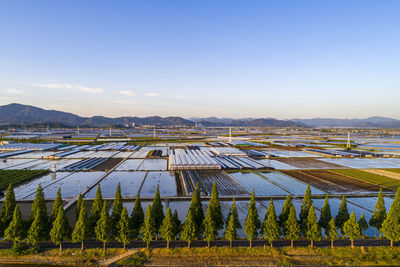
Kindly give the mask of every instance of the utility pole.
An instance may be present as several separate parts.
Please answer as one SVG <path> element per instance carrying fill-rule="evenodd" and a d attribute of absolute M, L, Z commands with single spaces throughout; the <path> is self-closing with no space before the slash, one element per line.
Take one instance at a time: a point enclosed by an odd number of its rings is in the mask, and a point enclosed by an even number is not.
<path fill-rule="evenodd" d="M 229 142 L 232 142 L 232 130 L 230 126 L 229 129 Z"/>
<path fill-rule="evenodd" d="M 351 150 L 351 145 L 350 136 L 350 132 L 348 132 L 347 144 L 346 145 L 346 150 Z"/>

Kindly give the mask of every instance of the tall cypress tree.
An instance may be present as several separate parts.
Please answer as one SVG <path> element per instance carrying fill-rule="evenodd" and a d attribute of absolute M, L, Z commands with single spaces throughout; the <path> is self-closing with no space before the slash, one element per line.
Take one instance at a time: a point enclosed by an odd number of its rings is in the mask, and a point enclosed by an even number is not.
<path fill-rule="evenodd" d="M 101 188 L 99 183 L 97 187 L 95 199 L 93 201 L 91 209 L 91 215 L 89 220 L 90 224 L 90 234 L 88 234 L 92 237 L 95 237 L 95 232 L 94 230 L 100 217 L 101 212 L 104 202 L 102 197 L 102 193 Z"/>
<path fill-rule="evenodd" d="M 4 231 L 13 219 L 13 217 L 16 205 L 16 201 L 15 197 L 14 190 L 11 183 L 10 183 L 7 189 L 2 207 L 0 214 L 0 236 L 3 236 Z"/>
<path fill-rule="evenodd" d="M 280 214 L 278 219 L 280 226 L 283 230 L 284 233 L 285 224 L 289 216 L 291 208 L 293 207 L 292 199 L 290 195 L 287 195 L 283 206 L 282 209 L 281 214 Z"/>
<path fill-rule="evenodd" d="M 79 194 L 76 206 L 75 211 L 74 210 L 76 220 L 80 219 L 79 218 L 80 210 L 82 204 L 83 198 L 84 197 L 80 194 Z"/>
<path fill-rule="evenodd" d="M 58 189 L 55 201 L 54 201 L 51 214 L 50 216 L 51 222 L 55 222 L 54 221 L 57 217 L 58 216 L 59 208 L 63 206 L 63 201 L 61 195 L 61 190 L 59 187 Z"/>
<path fill-rule="evenodd" d="M 47 236 L 44 234 L 45 230 L 45 226 L 41 217 L 42 216 L 39 209 L 37 209 L 36 215 L 29 229 L 27 239 L 27 243 L 35 247 L 37 247 L 40 242 L 46 240 Z"/>
<path fill-rule="evenodd" d="M 209 248 L 210 248 L 210 242 L 215 240 L 217 236 L 217 226 L 213 216 L 213 208 L 209 205 L 206 212 L 206 215 L 203 221 L 203 227 L 204 231 L 203 233 L 205 242 L 206 240 Z"/>
<path fill-rule="evenodd" d="M 176 238 L 181 231 L 182 225 L 181 220 L 180 222 L 179 217 L 176 209 L 173 214 L 173 218 L 175 226 L 174 230 L 175 230 L 174 234 L 175 238 L 176 240 Z"/>
<path fill-rule="evenodd" d="M 321 235 L 321 231 L 320 227 L 317 222 L 317 218 L 313 204 L 311 204 L 311 206 L 309 210 L 309 214 L 308 215 L 306 224 L 307 228 L 306 236 L 311 242 L 311 248 L 313 248 L 314 242 L 315 241 L 320 241 L 322 237 Z"/>
<path fill-rule="evenodd" d="M 380 188 L 380 189 L 377 201 L 374 208 L 373 214 L 369 222 L 370 225 L 378 230 L 380 234 L 380 239 L 381 237 L 381 230 L 383 222 L 386 218 L 386 209 L 383 195 L 382 188 Z"/>
<path fill-rule="evenodd" d="M 253 211 L 254 216 L 254 220 L 256 228 L 256 229 L 260 229 L 261 228 L 261 224 L 256 206 L 255 193 L 253 188 L 252 193 L 250 198 L 249 207 L 248 205 L 248 210 L 252 209 L 254 212 Z"/>
<path fill-rule="evenodd" d="M 291 240 L 291 246 L 293 249 L 293 242 L 294 240 L 298 240 L 300 237 L 300 227 L 296 217 L 296 214 L 294 206 L 292 204 L 288 218 L 285 223 L 285 237 Z"/>
<path fill-rule="evenodd" d="M 195 234 L 197 239 L 201 238 L 202 229 L 203 225 L 202 225 L 204 218 L 204 213 L 201 201 L 199 185 L 199 183 L 197 183 L 196 187 L 193 193 L 190 205 L 189 210 L 191 210 L 191 214 L 192 214 L 195 225 Z"/>
<path fill-rule="evenodd" d="M 211 209 L 211 215 L 214 220 L 217 229 L 223 229 L 224 223 L 222 214 L 221 209 L 219 198 L 217 185 L 215 179 L 214 181 L 211 196 L 208 207 Z"/>
<path fill-rule="evenodd" d="M 174 239 L 176 236 L 176 228 L 175 221 L 172 215 L 172 213 L 170 207 L 168 207 L 165 218 L 164 219 L 160 228 L 160 233 L 163 239 L 167 241 L 167 249 L 169 249 L 169 245 L 170 241 Z"/>
<path fill-rule="evenodd" d="M 307 230 L 307 223 L 308 219 L 309 211 L 313 203 L 311 197 L 312 197 L 311 192 L 309 185 L 308 184 L 304 195 L 300 212 L 299 217 L 299 222 L 303 236 L 306 236 Z"/>
<path fill-rule="evenodd" d="M 382 224 L 382 226 L 381 230 L 386 238 L 390 240 L 391 242 L 391 247 L 393 247 L 393 242 L 396 241 L 400 241 L 400 230 L 399 217 L 396 210 L 397 209 L 396 205 L 392 205 L 396 202 L 393 202 L 385 220 Z"/>
<path fill-rule="evenodd" d="M 53 226 L 50 232 L 50 238 L 52 242 L 56 245 L 59 245 L 59 249 L 61 254 L 62 248 L 62 242 L 69 239 L 71 235 L 71 229 L 68 223 L 68 221 L 64 211 L 63 206 L 59 206 L 59 210 L 55 219 L 53 222 Z"/>
<path fill-rule="evenodd" d="M 233 214 L 231 214 L 229 218 L 228 223 L 226 229 L 224 233 L 225 238 L 230 242 L 230 248 L 232 248 L 232 243 L 237 237 L 237 233 L 235 223 L 235 219 Z"/>
<path fill-rule="evenodd" d="M 156 226 L 155 221 L 152 215 L 152 206 L 148 204 L 148 208 L 147 208 L 143 226 L 142 225 L 141 231 L 141 235 L 142 239 L 146 244 L 148 249 L 150 243 L 154 238 L 156 234 Z"/>
<path fill-rule="evenodd" d="M 248 209 L 248 213 L 246 218 L 244 227 L 244 231 L 247 236 L 247 238 L 249 241 L 250 248 L 252 248 L 252 240 L 253 240 L 258 237 L 258 229 L 259 229 L 258 225 L 260 224 L 259 219 L 256 208 L 255 207 L 255 200 L 253 203 L 250 199 L 250 203 Z M 253 192 L 252 197 L 254 194 L 254 189 Z"/>
<path fill-rule="evenodd" d="M 182 232 L 180 234 L 180 238 L 188 243 L 188 248 L 190 248 L 191 242 L 196 239 L 197 239 L 196 228 L 195 216 L 193 214 L 193 210 L 191 209 L 189 209 L 187 215 L 186 221 L 184 223 L 182 228 Z"/>
<path fill-rule="evenodd" d="M 335 247 L 334 246 L 334 241 L 338 239 L 338 232 L 335 223 L 334 218 L 331 218 L 328 225 L 326 229 L 329 240 L 330 238 L 331 244 L 331 248 Z"/>
<path fill-rule="evenodd" d="M 360 237 L 360 228 L 355 215 L 354 212 L 352 212 L 349 219 L 343 224 L 343 232 L 351 241 L 351 247 L 354 248 L 354 241 L 355 239 Z"/>
<path fill-rule="evenodd" d="M 164 214 L 163 207 L 160 196 L 159 186 L 158 184 L 156 190 L 155 194 L 151 208 L 152 216 L 155 222 L 156 235 L 155 236 L 156 240 L 158 238 L 159 230 L 161 226 L 163 220 L 165 216 Z"/>
<path fill-rule="evenodd" d="M 132 234 L 132 230 L 130 226 L 129 217 L 126 207 L 124 206 L 121 213 L 121 217 L 118 223 L 118 228 L 119 232 L 117 237 L 118 241 L 122 242 L 124 250 L 126 249 L 126 243 L 127 243 L 131 240 Z"/>
<path fill-rule="evenodd" d="M 111 232 L 112 238 L 116 239 L 119 235 L 119 222 L 121 218 L 121 214 L 123 209 L 123 205 L 121 191 L 120 183 L 119 182 L 116 191 L 112 208 L 111 219 L 111 226 L 112 224 Z"/>
<path fill-rule="evenodd" d="M 144 222 L 144 214 L 143 209 L 141 205 L 141 202 L 140 195 L 138 194 L 135 200 L 133 209 L 131 213 L 130 221 L 132 230 L 132 236 L 134 239 L 138 238 L 140 230 Z"/>
<path fill-rule="evenodd" d="M 241 224 L 239 220 L 237 209 L 236 205 L 235 198 L 233 198 L 232 203 L 230 207 L 226 221 L 229 222 L 231 214 L 232 215 L 233 215 L 235 227 L 236 229 L 241 228 Z"/>
<path fill-rule="evenodd" d="M 24 237 L 24 225 L 23 223 L 21 213 L 18 204 L 16 204 L 14 210 L 12 219 L 5 231 L 4 236 L 5 239 L 9 241 L 13 241 L 15 247 Z"/>
<path fill-rule="evenodd" d="M 350 218 L 347 206 L 347 202 L 345 197 L 343 195 L 341 203 L 339 207 L 339 211 L 335 219 L 335 223 L 337 228 L 341 229 L 342 234 L 344 234 L 343 229 L 343 224 Z"/>
<path fill-rule="evenodd" d="M 85 201 L 82 198 L 79 217 L 75 225 L 72 235 L 72 241 L 75 242 L 81 242 L 81 252 L 83 249 L 83 242 L 90 237 L 90 225 L 87 212 L 86 205 Z"/>
<path fill-rule="evenodd" d="M 280 233 L 280 229 L 276 214 L 275 209 L 273 202 L 273 199 L 271 199 L 266 213 L 266 217 L 263 224 L 262 229 L 263 236 L 270 244 L 272 248 L 273 244 L 273 241 L 277 239 L 279 237 Z"/>
<path fill-rule="evenodd" d="M 103 250 L 105 251 L 106 246 L 106 242 L 110 240 L 111 238 L 111 229 L 112 225 L 111 224 L 111 220 L 108 212 L 108 208 L 106 200 L 105 200 L 103 204 L 102 210 L 100 216 L 95 229 L 96 239 L 103 242 Z"/>
<path fill-rule="evenodd" d="M 325 229 L 325 235 L 328 236 L 327 230 L 329 223 L 332 218 L 328 195 L 327 194 L 323 205 L 323 206 L 321 210 L 321 214 L 318 223 L 320 227 Z"/>
<path fill-rule="evenodd" d="M 40 240 L 47 240 L 49 237 L 49 233 L 51 228 L 51 224 L 50 219 L 48 215 L 47 210 L 45 198 L 41 185 L 39 183 L 37 190 L 34 201 L 33 201 L 30 219 L 31 225 L 36 217 L 40 220 L 37 224 L 40 230 L 38 234 Z M 39 215 L 36 214 L 39 213 Z"/>
<path fill-rule="evenodd" d="M 360 218 L 358 222 L 360 229 L 361 235 L 363 236 L 363 240 L 365 238 L 364 231 L 368 229 L 368 224 L 365 218 L 364 214 L 361 214 Z"/>

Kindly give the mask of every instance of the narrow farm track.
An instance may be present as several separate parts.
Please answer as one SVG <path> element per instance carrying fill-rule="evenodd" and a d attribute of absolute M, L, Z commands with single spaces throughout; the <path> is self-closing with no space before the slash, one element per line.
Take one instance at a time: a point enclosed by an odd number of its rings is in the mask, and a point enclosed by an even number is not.
<path fill-rule="evenodd" d="M 101 261 L 97 262 L 96 264 L 100 266 L 109 266 L 114 263 L 122 259 L 138 252 L 138 249 L 130 249 L 124 253 L 108 259 Z"/>

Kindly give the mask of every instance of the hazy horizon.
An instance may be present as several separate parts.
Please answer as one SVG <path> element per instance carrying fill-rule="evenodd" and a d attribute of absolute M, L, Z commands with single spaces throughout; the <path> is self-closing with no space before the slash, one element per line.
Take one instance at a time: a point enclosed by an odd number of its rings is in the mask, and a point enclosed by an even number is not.
<path fill-rule="evenodd" d="M 400 97 L 400 28 L 400 1 L 275 1 L 58 1 L 7 1 L 0 1 L 0 33 L 2 37 L 0 44 L 0 105 L 19 103 L 68 112 L 87 117 L 97 115 L 110 117 L 131 116 L 161 116 L 239 118 L 274 118 L 278 119 L 311 118 L 363 118 L 378 116 L 400 119 L 398 104 Z"/>

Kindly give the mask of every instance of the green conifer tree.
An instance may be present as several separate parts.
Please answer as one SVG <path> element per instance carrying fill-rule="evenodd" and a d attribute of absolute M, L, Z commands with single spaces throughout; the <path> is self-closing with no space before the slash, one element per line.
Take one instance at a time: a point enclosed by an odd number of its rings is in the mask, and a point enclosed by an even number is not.
<path fill-rule="evenodd" d="M 15 209 L 17 203 L 16 202 L 14 191 L 12 184 L 10 183 L 7 189 L 2 207 L 0 214 L 0 237 L 2 237 L 4 231 L 13 219 L 13 217 Z"/>
<path fill-rule="evenodd" d="M 24 237 L 24 225 L 21 214 L 18 204 L 16 204 L 14 210 L 12 219 L 5 231 L 4 236 L 5 239 L 13 242 L 15 247 Z"/>
<path fill-rule="evenodd" d="M 288 218 L 285 223 L 285 236 L 286 238 L 291 240 L 291 246 L 293 249 L 293 244 L 294 240 L 298 240 L 300 237 L 300 227 L 296 217 L 296 214 L 294 206 L 292 204 Z"/>
<path fill-rule="evenodd" d="M 40 242 L 45 240 L 47 236 L 43 236 L 44 228 L 43 219 L 41 218 L 41 214 L 39 209 L 37 209 L 37 212 L 31 225 L 29 229 L 27 239 L 27 243 L 35 247 L 37 247 Z"/>
<path fill-rule="evenodd" d="M 59 249 L 61 254 L 62 248 L 62 242 L 69 239 L 71 235 L 71 229 L 68 223 L 68 221 L 64 211 L 63 206 L 59 206 L 59 210 L 55 219 L 53 222 L 53 224 L 52 228 L 50 232 L 50 238 L 52 242 L 56 245 L 59 245 Z"/>
<path fill-rule="evenodd" d="M 61 190 L 59 187 L 58 189 L 55 201 L 54 201 L 51 214 L 50 215 L 51 222 L 54 222 L 58 215 L 59 208 L 63 206 L 63 201 L 61 195 Z"/>
<path fill-rule="evenodd" d="M 215 224 L 218 230 L 223 229 L 224 223 L 222 214 L 221 209 L 219 198 L 217 185 L 215 179 L 214 181 L 211 196 L 208 207 L 211 208 L 211 215 L 213 219 L 214 217 Z"/>
<path fill-rule="evenodd" d="M 363 239 L 365 239 L 365 236 L 364 231 L 368 229 L 368 227 L 369 227 L 364 215 L 365 214 L 361 214 L 360 218 L 358 222 Z"/>
<path fill-rule="evenodd" d="M 159 186 L 158 184 L 156 190 L 155 194 L 151 208 L 152 216 L 155 222 L 156 235 L 155 236 L 156 240 L 157 240 L 160 228 L 163 220 L 165 216 L 164 214 L 163 207 L 160 196 Z"/>
<path fill-rule="evenodd" d="M 354 241 L 355 239 L 360 237 L 360 228 L 355 215 L 354 212 L 352 212 L 349 219 L 343 225 L 343 231 L 346 236 L 351 240 L 351 247 L 354 248 Z"/>
<path fill-rule="evenodd" d="M 380 188 L 380 189 L 377 201 L 374 209 L 373 214 L 369 222 L 370 225 L 378 230 L 380 234 L 380 239 L 382 235 L 381 236 L 382 231 L 381 230 L 383 222 L 386 218 L 386 209 L 383 195 L 382 188 Z"/>
<path fill-rule="evenodd" d="M 143 226 L 142 225 L 141 231 L 141 235 L 142 239 L 146 244 L 148 250 L 151 241 L 155 238 L 156 230 L 156 226 L 155 221 L 152 215 L 152 206 L 148 204 L 148 208 L 147 208 Z"/>
<path fill-rule="evenodd" d="M 382 226 L 381 230 L 385 237 L 389 239 L 391 242 L 391 247 L 393 247 L 393 242 L 396 241 L 400 241 L 400 228 L 398 206 L 398 196 L 399 188 L 396 194 L 396 196 L 390 208 L 386 218 L 382 224 Z"/>
<path fill-rule="evenodd" d="M 167 241 L 167 249 L 169 249 L 169 245 L 170 241 L 174 239 L 176 236 L 176 228 L 175 221 L 172 214 L 170 207 L 168 207 L 167 210 L 166 215 L 161 225 L 160 229 L 160 233 L 162 238 Z"/>
<path fill-rule="evenodd" d="M 130 219 L 132 231 L 132 236 L 134 239 L 138 238 L 139 234 L 144 222 L 144 213 L 141 203 L 140 195 L 138 194 L 135 200 L 133 210 L 132 210 Z"/>
<path fill-rule="evenodd" d="M 307 218 L 307 222 L 306 224 L 307 228 L 306 237 L 310 240 L 311 244 L 311 248 L 315 247 L 314 246 L 314 242 L 316 241 L 320 241 L 322 237 L 321 232 L 320 226 L 318 225 L 317 218 L 313 204 L 311 204 L 311 206 L 309 210 L 309 214 Z"/>
<path fill-rule="evenodd" d="M 307 230 L 307 224 L 309 212 L 310 209 L 312 204 L 313 204 L 311 197 L 312 197 L 311 192 L 309 185 L 308 184 L 304 195 L 300 212 L 299 217 L 299 223 L 301 228 L 301 232 L 303 236 L 306 236 Z"/>
<path fill-rule="evenodd" d="M 213 213 L 213 208 L 209 205 L 206 212 L 206 215 L 203 221 L 203 225 L 204 233 L 203 231 L 204 239 L 208 244 L 208 248 L 210 248 L 210 242 L 215 240 L 217 236 L 217 226 L 215 220 L 214 222 Z"/>
<path fill-rule="evenodd" d="M 103 251 L 105 251 L 106 247 L 106 241 L 110 241 L 112 233 L 111 232 L 111 228 L 112 226 L 110 217 L 108 212 L 108 208 L 106 200 L 105 200 L 103 204 L 102 210 L 98 221 L 95 228 L 96 239 L 103 242 Z"/>
<path fill-rule="evenodd" d="M 329 240 L 330 238 L 331 244 L 331 248 L 335 247 L 334 246 L 334 241 L 338 239 L 338 232 L 335 223 L 334 218 L 332 217 L 326 229 Z"/>
<path fill-rule="evenodd" d="M 80 194 L 79 194 L 75 210 L 74 212 L 75 214 L 76 222 L 79 218 L 80 210 L 82 204 L 83 198 L 84 197 Z"/>
<path fill-rule="evenodd" d="M 204 213 L 201 201 L 199 183 L 197 183 L 196 187 L 193 193 L 189 209 L 190 210 L 194 220 L 195 226 L 195 235 L 197 239 L 201 238 L 202 228 L 203 227 Z"/>
<path fill-rule="evenodd" d="M 181 231 L 182 229 L 182 224 L 180 220 L 176 209 L 173 214 L 173 218 L 175 226 L 174 230 L 175 230 L 174 234 L 175 238 L 175 240 Z"/>
<path fill-rule="evenodd" d="M 104 203 L 102 196 L 102 192 L 101 189 L 100 184 L 98 184 L 95 197 L 92 204 L 91 211 L 91 215 L 89 220 L 90 224 L 89 231 L 89 235 L 90 237 L 94 237 L 96 236 L 95 231 L 96 226 L 98 221 L 100 218 L 101 211 Z"/>
<path fill-rule="evenodd" d="M 224 235 L 226 239 L 230 242 L 230 248 L 232 248 L 232 243 L 237 237 L 237 233 L 236 228 L 234 215 L 232 213 L 229 218 L 228 222 Z"/>
<path fill-rule="evenodd" d="M 258 212 L 256 208 L 256 205 L 255 192 L 253 188 L 252 193 L 250 198 L 249 207 L 248 205 L 248 210 L 252 209 L 255 212 L 253 212 L 256 229 L 260 229 L 261 227 L 261 222 L 259 218 Z"/>
<path fill-rule="evenodd" d="M 188 248 L 190 248 L 191 242 L 196 239 L 197 239 L 196 228 L 195 216 L 193 214 L 193 209 L 189 209 L 187 214 L 187 218 L 183 225 L 183 227 L 182 231 L 180 235 L 180 238 L 188 243 Z"/>
<path fill-rule="evenodd" d="M 126 207 L 124 206 L 121 213 L 121 217 L 118 223 L 118 226 L 119 234 L 117 238 L 121 243 L 122 241 L 124 250 L 126 249 L 126 243 L 127 243 L 131 240 L 132 234 L 132 230 L 130 226 L 130 222 L 128 213 Z"/>
<path fill-rule="evenodd" d="M 111 222 L 112 227 L 111 231 L 111 235 L 113 239 L 117 239 L 119 235 L 119 222 L 121 218 L 121 215 L 123 207 L 123 206 L 120 183 L 118 183 L 118 184 L 114 198 L 113 207 L 112 205 Z"/>
<path fill-rule="evenodd" d="M 282 208 L 281 214 L 280 214 L 278 219 L 280 226 L 283 230 L 283 233 L 285 233 L 285 225 L 290 213 L 291 208 L 293 207 L 292 200 L 291 196 L 287 194 L 286 199 Z"/>
<path fill-rule="evenodd" d="M 259 227 L 257 225 L 257 221 L 259 222 L 257 211 L 255 208 L 255 204 L 254 202 L 254 206 L 250 200 L 250 202 L 248 210 L 248 213 L 245 221 L 244 230 L 245 234 L 246 234 L 249 241 L 250 248 L 252 248 L 252 241 L 256 238 L 258 237 L 258 231 Z M 254 189 L 253 192 L 254 194 Z"/>
<path fill-rule="evenodd" d="M 35 198 L 33 202 L 31 211 L 30 222 L 32 223 L 36 216 L 39 210 L 40 216 L 39 215 L 40 222 L 37 223 L 40 225 L 40 232 L 39 234 L 41 239 L 47 240 L 49 237 L 49 233 L 51 228 L 51 224 L 49 216 L 48 216 L 46 204 L 44 193 L 40 184 L 39 183 L 36 193 Z"/>
<path fill-rule="evenodd" d="M 262 231 L 264 239 L 268 240 L 269 244 L 270 243 L 271 247 L 273 247 L 273 241 L 277 239 L 280 235 L 280 229 L 275 210 L 273 199 L 271 199 L 269 203 L 269 206 L 266 213 L 266 217 L 262 226 Z"/>
<path fill-rule="evenodd" d="M 90 231 L 89 227 L 90 227 L 85 201 L 82 199 L 81 205 L 79 211 L 80 209 L 80 213 L 72 234 L 72 241 L 75 242 L 81 242 L 81 251 L 82 251 L 84 247 L 84 243 L 82 243 L 90 237 Z"/>
<path fill-rule="evenodd" d="M 343 229 L 343 224 L 350 218 L 347 206 L 347 202 L 345 197 L 343 195 L 342 199 L 341 204 L 340 204 L 338 213 L 336 216 L 335 220 L 335 224 L 337 228 L 341 229 L 342 234 L 344 234 Z"/>
<path fill-rule="evenodd" d="M 231 214 L 232 216 L 233 214 L 235 226 L 236 229 L 241 228 L 241 224 L 239 220 L 236 204 L 235 198 L 233 198 L 232 203 L 230 207 L 226 221 L 229 222 Z"/>
<path fill-rule="evenodd" d="M 332 218 L 328 195 L 327 194 L 323 205 L 323 206 L 321 210 L 321 214 L 318 223 L 320 227 L 325 229 L 325 235 L 328 236 L 328 231 L 327 231 L 329 223 Z"/>

